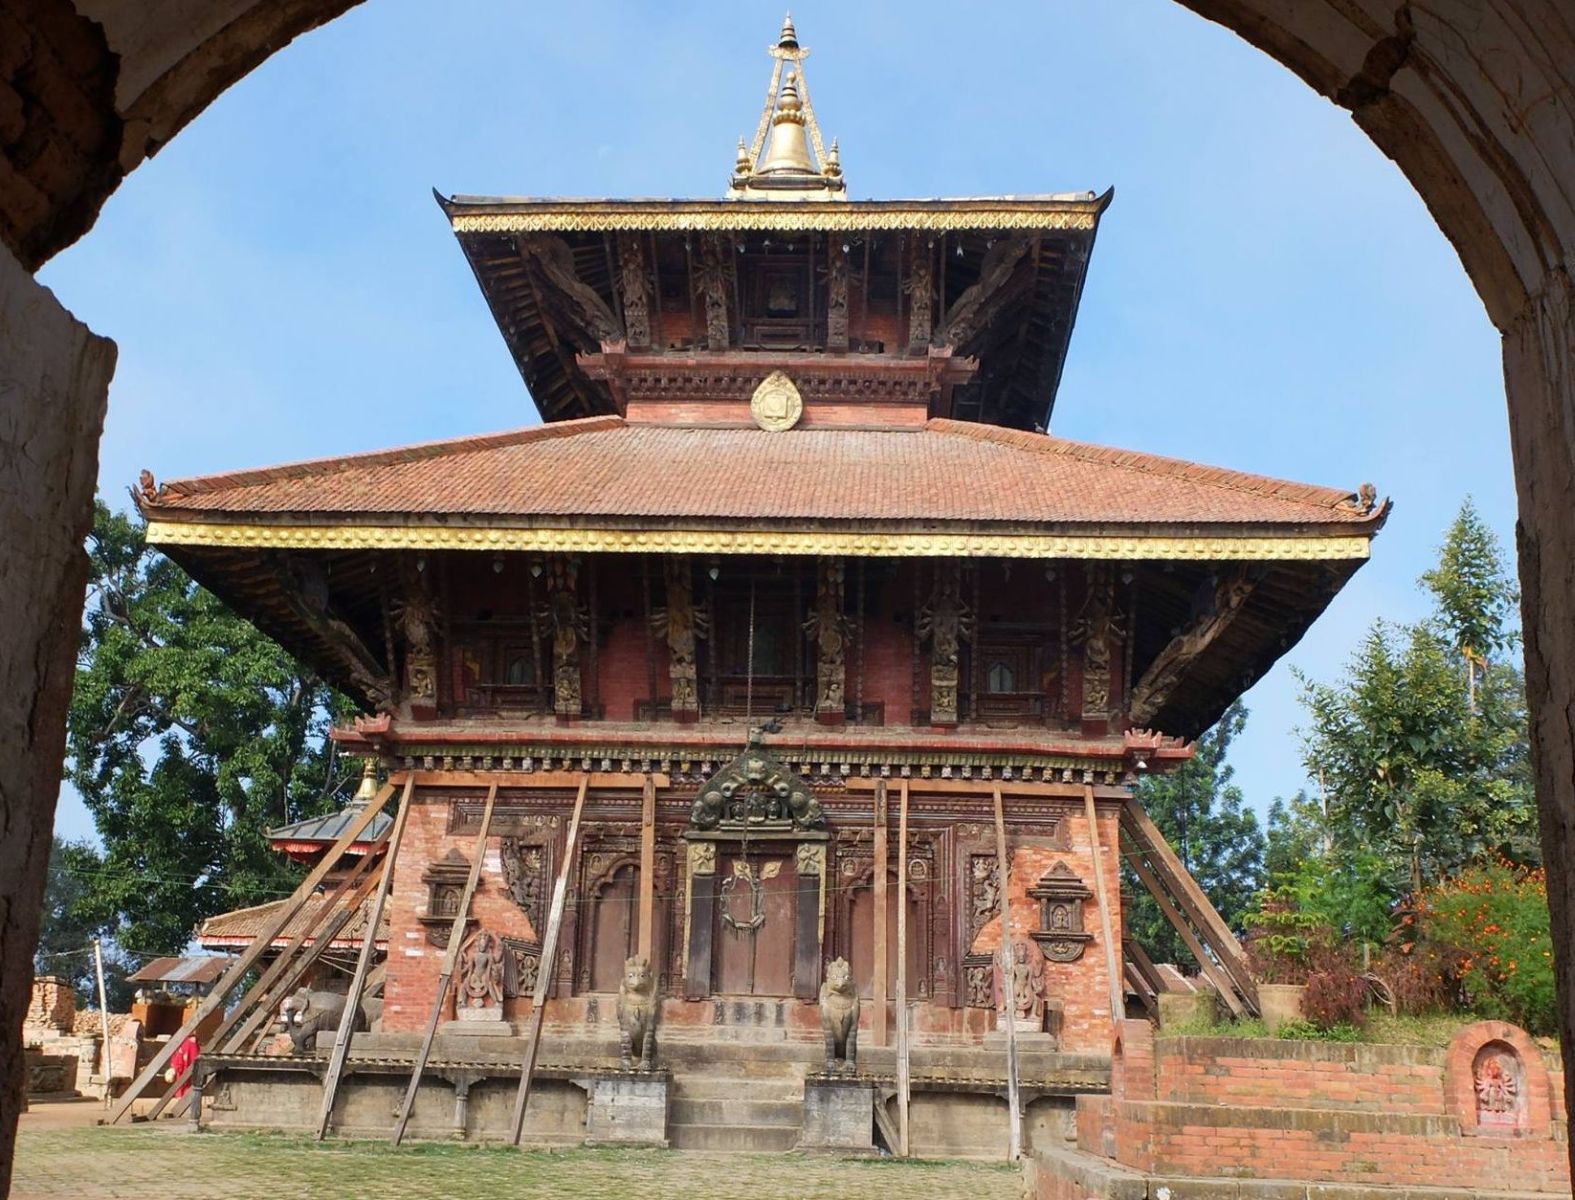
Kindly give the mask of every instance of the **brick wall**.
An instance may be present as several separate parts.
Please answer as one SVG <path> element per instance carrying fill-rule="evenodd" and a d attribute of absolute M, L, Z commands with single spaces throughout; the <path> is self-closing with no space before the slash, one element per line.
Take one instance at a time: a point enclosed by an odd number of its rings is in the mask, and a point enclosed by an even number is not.
<path fill-rule="evenodd" d="M 31 1000 L 25 1021 L 26 1026 L 67 1034 L 73 1032 L 76 1013 L 75 995 L 68 981 L 58 976 L 45 975 L 36 977 L 33 982 Z"/>
<path fill-rule="evenodd" d="M 1080 1149 L 1159 1176 L 1168 1174 L 1511 1189 L 1569 1193 L 1561 1071 L 1549 1068 L 1540 1049 L 1520 1030 L 1496 1021 L 1463 1027 L 1449 1048 L 1193 1037 L 1159 1038 L 1142 1022 L 1123 1022 L 1112 1059 L 1112 1096 L 1079 1099 L 1078 1138 Z M 1486 1045 L 1509 1047 L 1521 1060 L 1524 1119 L 1512 1129 L 1480 1126 L 1471 1080 L 1474 1058 Z"/>

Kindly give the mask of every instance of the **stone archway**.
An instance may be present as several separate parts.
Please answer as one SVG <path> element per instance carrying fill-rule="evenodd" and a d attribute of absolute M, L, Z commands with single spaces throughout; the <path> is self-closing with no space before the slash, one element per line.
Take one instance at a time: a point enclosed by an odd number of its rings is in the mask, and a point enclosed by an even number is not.
<path fill-rule="evenodd" d="M 153 6 L 121 0 L 0 0 L 0 289 L 0 747 L 0 964 L 0 1141 L 0 1188 L 7 1184 L 21 1079 L 19 1029 L 28 998 L 21 964 L 32 956 L 56 793 L 86 562 L 80 546 L 88 524 L 113 346 L 76 323 L 28 274 L 87 230 L 119 181 L 242 76 L 298 35 L 341 14 L 358 0 L 169 0 Z M 1376 0 L 1179 0 L 1268 53 L 1342 108 L 1406 174 L 1457 251 L 1503 341 L 1504 368 L 1520 506 L 1519 544 L 1528 686 L 1542 830 L 1558 959 L 1567 1088 L 1575 1091 L 1575 724 L 1575 287 L 1570 278 L 1575 216 L 1575 24 L 1560 0 L 1438 0 L 1426 7 Z"/>

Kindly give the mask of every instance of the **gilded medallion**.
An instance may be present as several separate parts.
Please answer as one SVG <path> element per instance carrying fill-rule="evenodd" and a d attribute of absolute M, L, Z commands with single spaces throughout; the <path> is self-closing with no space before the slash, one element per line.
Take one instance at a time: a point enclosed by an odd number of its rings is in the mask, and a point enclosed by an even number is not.
<path fill-rule="evenodd" d="M 799 390 L 788 375 L 780 370 L 775 370 L 757 387 L 751 399 L 751 414 L 757 425 L 764 430 L 776 432 L 793 428 L 802 417 L 803 403 Z"/>

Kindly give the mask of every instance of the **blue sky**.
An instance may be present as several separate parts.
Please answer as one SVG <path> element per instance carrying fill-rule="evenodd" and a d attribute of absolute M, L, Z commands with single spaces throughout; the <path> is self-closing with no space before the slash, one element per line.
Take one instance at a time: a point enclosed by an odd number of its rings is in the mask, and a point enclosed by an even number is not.
<path fill-rule="evenodd" d="M 881 198 L 1106 189 L 1118 192 L 1100 232 L 1053 424 L 1056 434 L 1353 489 L 1369 479 L 1397 503 L 1372 559 L 1305 639 L 1246 697 L 1252 717 L 1232 756 L 1248 800 L 1259 808 L 1302 785 L 1293 664 L 1318 677 L 1334 676 L 1374 618 L 1413 619 L 1426 608 L 1416 583 L 1467 492 L 1509 547 L 1515 510 L 1497 337 L 1454 254 L 1407 183 L 1346 116 L 1261 53 L 1167 0 L 957 4 L 795 4 L 818 119 L 840 141 L 851 196 Z M 121 347 L 102 453 L 101 490 L 117 506 L 144 465 L 162 479 L 532 424 L 536 414 L 430 191 L 525 195 L 716 196 L 724 189 L 737 137 L 757 121 L 782 8 L 753 2 L 541 5 L 372 0 L 254 71 L 120 188 L 90 235 L 41 272 L 67 306 Z M 64 796 L 57 828 L 74 837 L 92 829 L 77 799 Z"/>

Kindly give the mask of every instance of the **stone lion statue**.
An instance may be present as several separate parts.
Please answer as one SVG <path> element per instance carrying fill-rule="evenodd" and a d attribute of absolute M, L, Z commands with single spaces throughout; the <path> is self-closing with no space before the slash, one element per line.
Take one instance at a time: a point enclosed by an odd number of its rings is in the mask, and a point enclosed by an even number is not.
<path fill-rule="evenodd" d="M 825 1069 L 828 1074 L 837 1072 L 840 1058 L 842 1071 L 851 1074 L 856 1070 L 857 1035 L 860 1003 L 848 961 L 840 957 L 827 964 L 825 980 L 819 991 L 819 1009 L 825 1040 Z"/>
<path fill-rule="evenodd" d="M 638 1053 L 640 1070 L 649 1071 L 654 1069 L 658 1005 L 655 976 L 646 957 L 636 954 L 625 961 L 616 1009 L 620 1032 L 621 1065 L 626 1070 L 635 1070 L 634 1059 Z"/>

